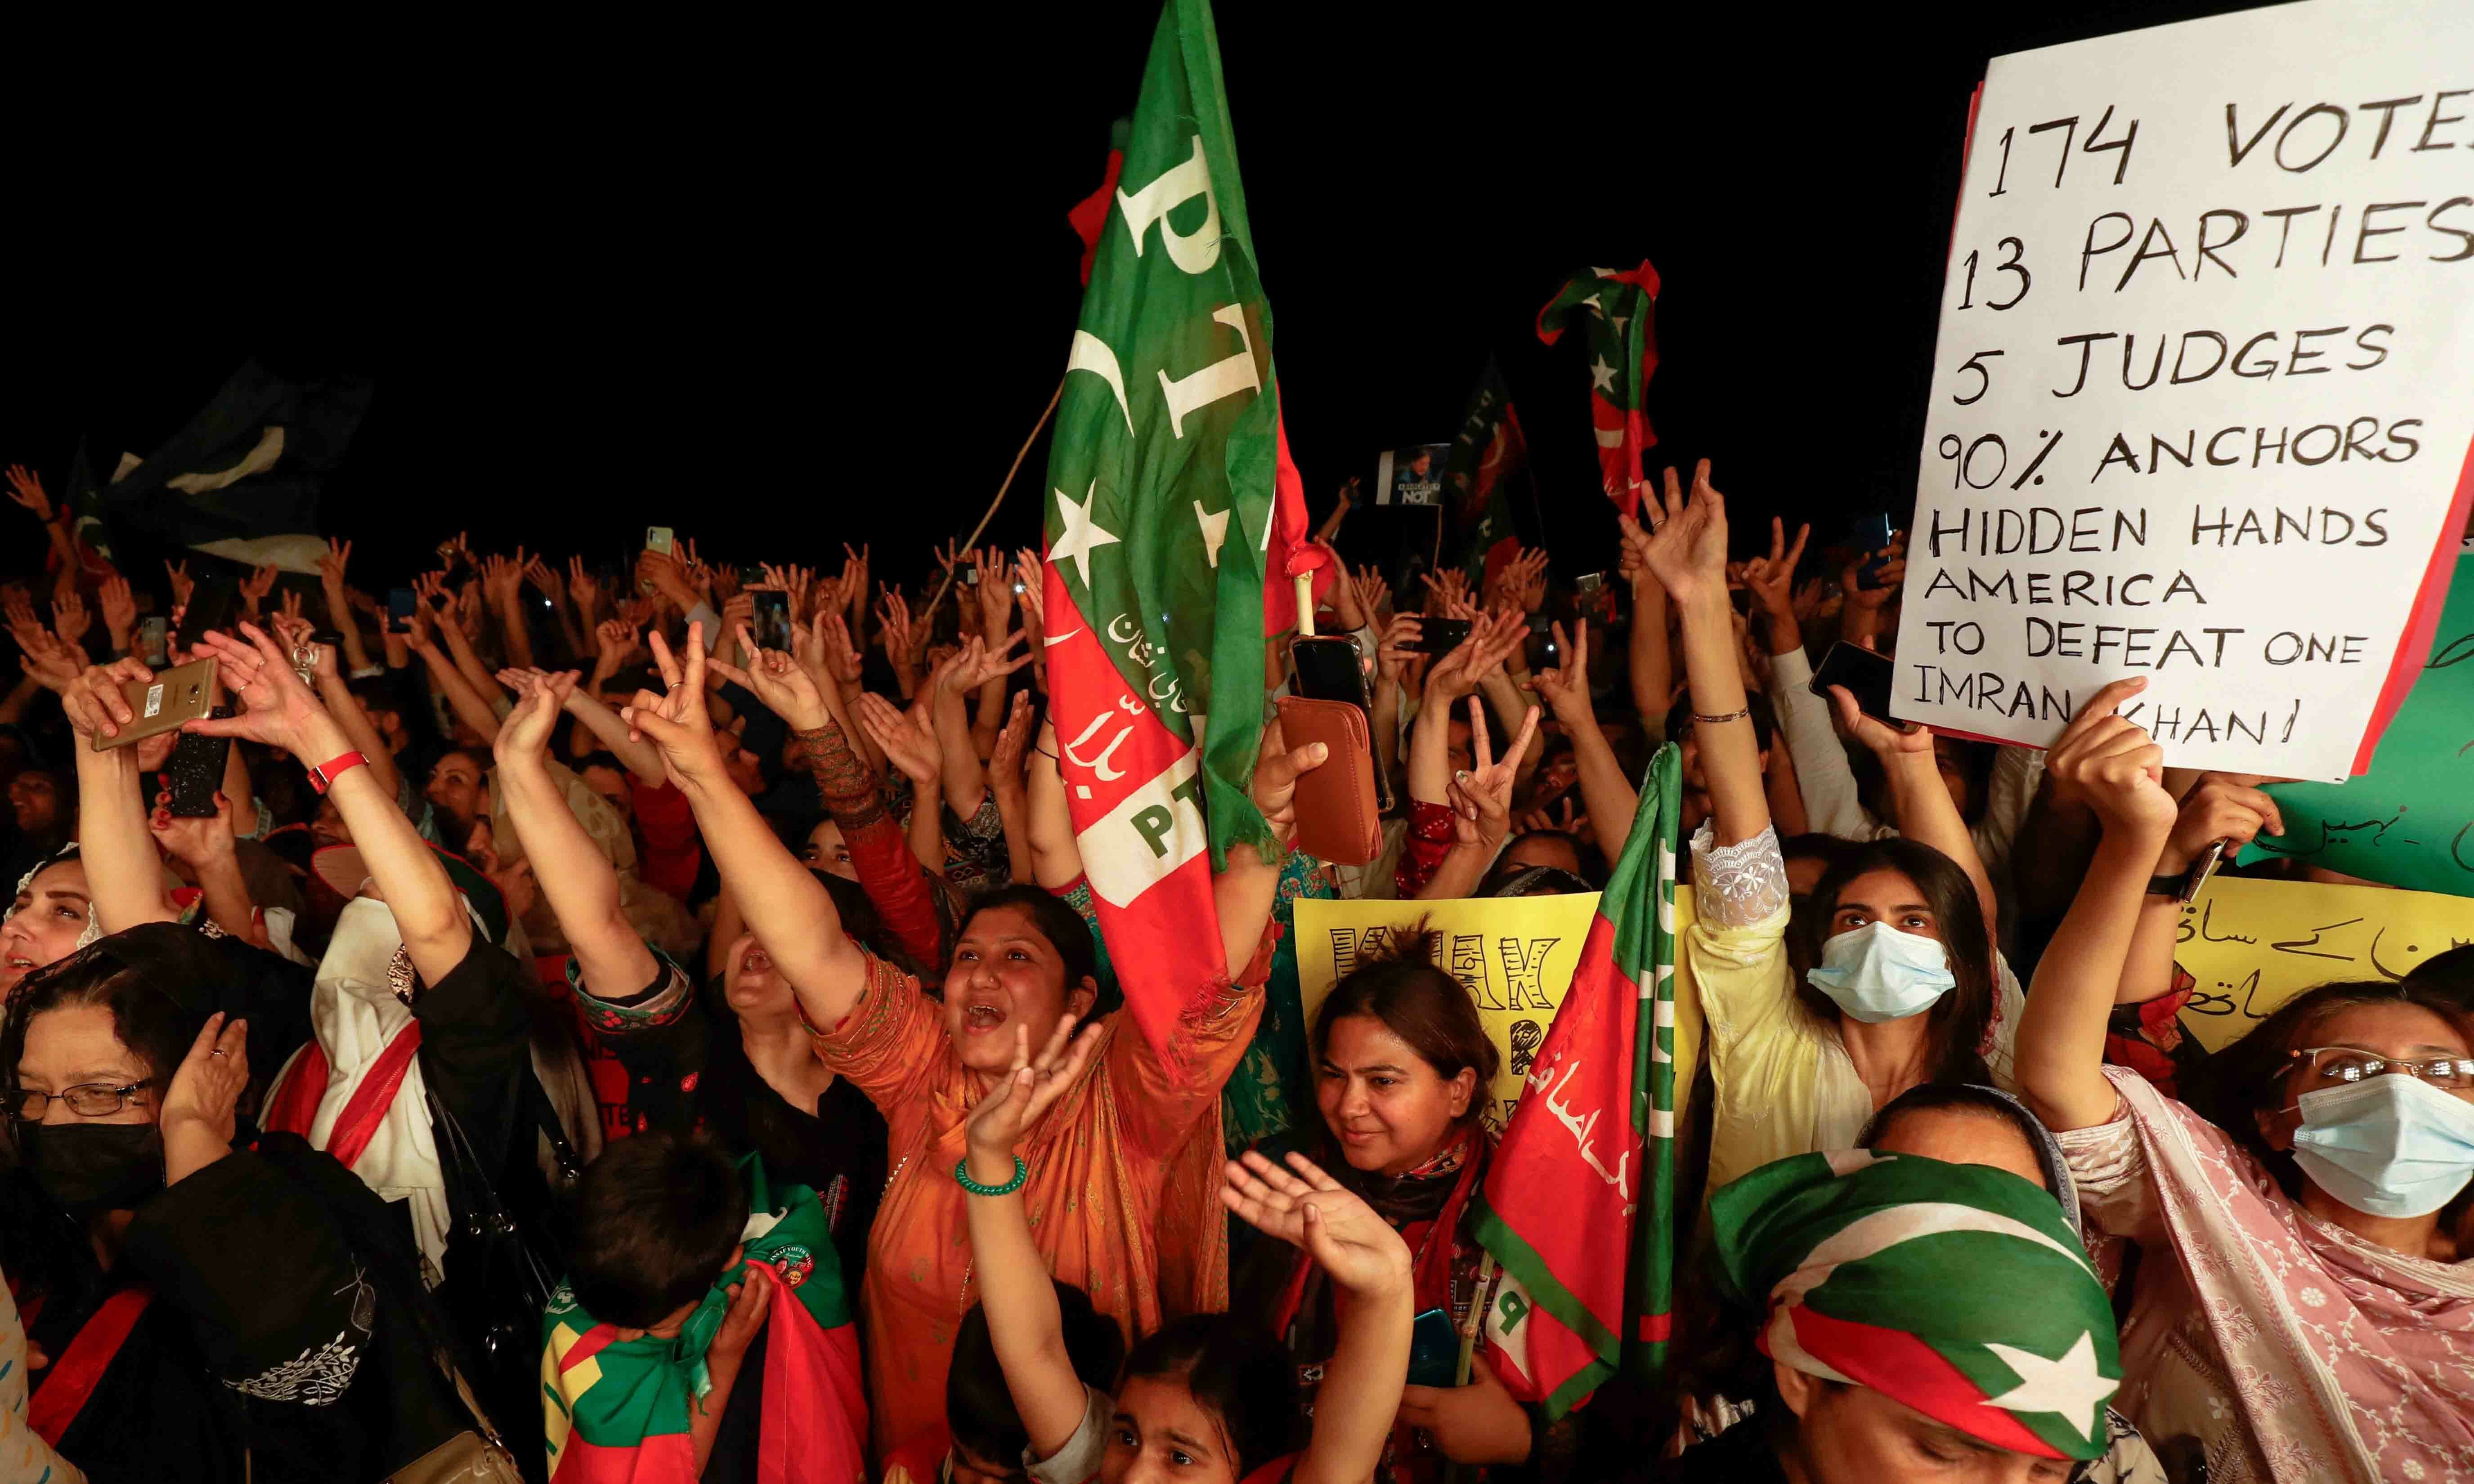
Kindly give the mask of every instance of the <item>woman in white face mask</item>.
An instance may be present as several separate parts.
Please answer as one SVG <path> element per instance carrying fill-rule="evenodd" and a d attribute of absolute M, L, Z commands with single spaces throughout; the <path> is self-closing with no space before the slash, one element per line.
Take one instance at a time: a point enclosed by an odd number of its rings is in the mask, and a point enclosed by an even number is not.
<path fill-rule="evenodd" d="M 2015 981 L 2004 983 L 1992 945 L 1993 894 L 1978 853 L 1936 764 L 1928 730 L 1901 730 L 1860 713 L 1843 687 L 1835 692 L 1842 727 L 1880 759 L 1903 836 L 1854 847 L 1790 917 L 1790 878 L 1768 807 L 1752 707 L 1768 704 L 1745 692 L 1727 587 L 1725 502 L 1702 466 L 1687 501 L 1669 470 L 1664 502 L 1643 506 L 1650 530 L 1625 520 L 1625 541 L 1665 588 L 1680 616 L 1690 700 L 1681 736 L 1687 789 L 1708 799 L 1708 820 L 1692 836 L 1696 918 L 1686 949 L 1707 1017 L 1714 1089 L 1709 1182 L 1713 1188 L 1781 1158 L 1849 1146 L 1877 1110 L 1912 1087 L 1931 1081 L 2009 1082 L 2009 1035 L 2020 1010 Z"/>
<path fill-rule="evenodd" d="M 2204 1446 L 2211 1478 L 2404 1479 L 2463 1477 L 2474 1455 L 2474 1411 L 2464 1377 L 2474 1374 L 2474 1262 L 2461 1260 L 2455 1221 L 2474 1172 L 2474 1013 L 2434 986 L 2380 981 L 2326 985 L 2294 997 L 2181 1082 L 2188 1102 L 2171 1100 L 2130 1069 L 2103 1065 L 2104 1026 L 2135 938 L 2171 943 L 2179 907 L 2173 895 L 2148 892 L 2178 814 L 2161 780 L 2161 750 L 2114 710 L 2141 687 L 2127 681 L 2100 691 L 2052 751 L 2048 769 L 2059 785 L 2081 790 L 2105 830 L 2076 899 L 2041 962 L 2019 1037 L 2018 1070 L 2025 1101 L 2060 1138 L 2091 1230 L 2134 1240 L 2146 1251 L 2121 1349 L 2124 1375 L 2115 1402 L 2163 1452 L 2187 1436 Z M 2206 832 L 2244 840 L 2275 826 L 2272 801 L 2243 789 Z"/>

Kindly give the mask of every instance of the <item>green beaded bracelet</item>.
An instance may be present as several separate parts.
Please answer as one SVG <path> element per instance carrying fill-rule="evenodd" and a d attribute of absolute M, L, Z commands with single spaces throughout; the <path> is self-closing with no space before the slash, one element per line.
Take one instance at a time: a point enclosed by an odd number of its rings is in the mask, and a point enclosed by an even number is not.
<path fill-rule="evenodd" d="M 1028 1178 L 1028 1166 L 1018 1154 L 1014 1160 L 1015 1170 L 1012 1178 L 1003 1185 L 990 1186 L 977 1183 L 967 1173 L 968 1161 L 967 1156 L 957 1163 L 954 1174 L 958 1185 L 971 1196 L 999 1197 L 1010 1194 L 1022 1188 Z"/>

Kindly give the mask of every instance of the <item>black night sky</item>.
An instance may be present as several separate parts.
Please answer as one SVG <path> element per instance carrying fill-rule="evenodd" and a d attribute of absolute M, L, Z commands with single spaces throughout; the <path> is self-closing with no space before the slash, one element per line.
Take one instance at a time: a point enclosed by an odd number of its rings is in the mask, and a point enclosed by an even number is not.
<path fill-rule="evenodd" d="M 11 142 L 12 299 L 1 347 L 0 459 L 35 464 L 58 488 L 82 433 L 101 459 L 153 447 L 251 353 L 279 368 L 368 370 L 378 395 L 325 508 L 326 528 L 359 539 L 356 581 L 383 586 L 446 532 L 471 527 L 476 544 L 616 555 L 649 524 L 672 524 L 709 558 L 792 560 L 870 539 L 881 575 L 916 575 L 930 541 L 968 530 L 1056 382 L 1080 296 L 1067 208 L 1098 184 L 1110 119 L 1129 108 L 1157 8 L 1148 0 L 1071 7 L 894 8 L 800 36 L 737 23 L 574 36 L 466 34 L 363 39 L 316 62 L 207 57 L 143 60 L 96 96 L 96 55 L 20 48 Z M 1538 345 L 1531 319 L 1569 271 L 1651 258 L 1664 278 L 1650 416 L 1672 460 L 1709 456 L 1737 500 L 1813 514 L 1830 539 L 1860 510 L 1908 506 L 1969 93 L 1992 54 L 2243 7 L 2111 1 L 1886 12 L 1877 8 L 1222 3 L 1218 32 L 1295 450 L 1315 514 L 1384 446 L 1447 438 L 1489 352 L 1503 363 L 1543 479 L 1545 526 L 1567 576 L 1613 527 L 1595 485 L 1580 350 Z M 993 529 L 1010 544 L 1033 538 L 1043 443 Z M 1401 533 L 1353 516 L 1343 548 L 1364 556 Z"/>

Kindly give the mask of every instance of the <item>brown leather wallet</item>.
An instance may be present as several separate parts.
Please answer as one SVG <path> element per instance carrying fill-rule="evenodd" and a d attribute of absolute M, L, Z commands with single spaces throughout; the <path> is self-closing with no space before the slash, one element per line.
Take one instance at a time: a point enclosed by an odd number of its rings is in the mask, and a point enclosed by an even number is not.
<path fill-rule="evenodd" d="M 1335 865 L 1362 865 L 1372 861 L 1381 849 L 1381 832 L 1370 734 L 1364 711 L 1349 703 L 1285 697 L 1277 702 L 1283 739 L 1289 750 L 1321 741 L 1327 749 L 1326 761 L 1298 778 L 1295 802 L 1298 824 L 1295 848 Z"/>

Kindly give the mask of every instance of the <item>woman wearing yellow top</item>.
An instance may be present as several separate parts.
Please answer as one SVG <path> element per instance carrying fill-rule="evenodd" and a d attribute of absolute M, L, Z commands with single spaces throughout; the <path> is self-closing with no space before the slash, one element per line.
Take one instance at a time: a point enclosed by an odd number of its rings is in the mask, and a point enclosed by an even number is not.
<path fill-rule="evenodd" d="M 1709 1181 L 1712 1189 L 1767 1162 L 1814 1150 L 1850 1147 L 1874 1112 L 1912 1087 L 1932 1081 L 2009 1084 L 2010 1040 L 2024 1003 L 1994 951 L 1994 896 L 1968 831 L 1938 773 L 1928 729 L 1903 731 L 1859 713 L 1846 689 L 1832 687 L 1842 728 L 1879 756 L 1896 801 L 1903 837 L 1868 842 L 1821 879 L 1790 943 L 1790 886 L 1763 788 L 1763 773 L 1736 653 L 1726 573 L 1728 532 L 1725 506 L 1702 461 L 1687 503 L 1669 468 L 1663 501 L 1648 504 L 1649 532 L 1625 518 L 1625 538 L 1662 584 L 1680 611 L 1693 726 L 1681 740 L 1686 790 L 1705 794 L 1710 811 L 1692 838 L 1696 915 L 1688 945 L 1691 969 L 1705 1011 L 1715 1091 Z"/>

